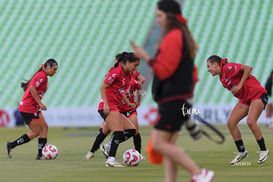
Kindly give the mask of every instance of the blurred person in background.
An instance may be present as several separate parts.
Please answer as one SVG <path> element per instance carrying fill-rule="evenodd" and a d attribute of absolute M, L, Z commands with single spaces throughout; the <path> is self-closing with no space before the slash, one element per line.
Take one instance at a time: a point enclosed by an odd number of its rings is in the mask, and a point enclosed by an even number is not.
<path fill-rule="evenodd" d="M 272 95 L 273 79 L 273 70 L 272 70 L 267 80 L 265 86 L 265 90 L 266 88 L 269 97 L 268 99 L 268 103 L 266 109 L 266 114 L 267 124 L 270 129 L 273 129 L 273 123 L 272 119 L 273 112 Z"/>
<path fill-rule="evenodd" d="M 39 136 L 38 141 L 38 153 L 36 157 L 37 161 L 42 159 L 42 148 L 46 145 L 47 141 L 48 126 L 44 117 L 41 110 L 47 110 L 47 108 L 41 101 L 44 95 L 48 88 L 48 76 L 53 76 L 56 72 L 58 68 L 58 63 L 53 59 L 48 59 L 41 67 L 33 76 L 30 80 L 21 83 L 21 87 L 23 88 L 24 92 L 23 98 L 21 100 L 19 106 L 19 110 L 24 119 L 26 125 L 27 124 L 31 131 L 28 132 L 12 142 L 7 142 L 6 147 L 9 158 L 12 158 L 12 150 L 19 145 L 27 143 L 31 140 Z"/>
<path fill-rule="evenodd" d="M 183 115 L 181 108 L 190 109 L 192 105 L 193 89 L 193 66 L 196 52 L 198 48 L 195 41 L 192 36 L 187 25 L 187 21 L 181 14 L 181 7 L 175 0 L 162 0 L 157 3 L 156 14 L 156 20 L 162 30 L 162 35 L 159 44 L 158 50 L 156 55 L 153 59 L 148 55 L 144 49 L 131 42 L 131 46 L 137 57 L 139 57 L 145 61 L 152 68 L 154 75 L 152 90 L 153 98 L 158 105 L 158 120 L 155 124 L 152 133 L 152 147 L 164 156 L 165 182 L 175 182 L 176 180 L 179 167 L 182 167 L 188 171 L 192 177 L 192 182 L 207 182 L 211 181 L 214 175 L 214 172 L 197 166 L 193 160 L 179 147 L 175 143 L 183 124 L 189 119 L 190 115 Z"/>
<path fill-rule="evenodd" d="M 24 125 L 24 120 L 22 115 L 20 111 L 19 110 L 19 104 L 18 102 L 18 106 L 14 111 L 15 124 L 16 126 L 20 126 Z"/>
<path fill-rule="evenodd" d="M 246 65 L 235 63 L 229 63 L 227 59 L 223 59 L 216 55 L 211 55 L 207 60 L 207 67 L 208 71 L 213 76 L 219 75 L 219 79 L 223 86 L 231 92 L 233 96 L 239 99 L 238 103 L 235 106 L 230 114 L 227 123 L 228 128 L 232 136 L 238 151 L 234 159 L 229 163 L 232 165 L 239 163 L 240 161 L 248 155 L 248 153 L 245 149 L 241 133 L 237 125 L 243 118 L 247 116 L 247 125 L 251 130 L 259 146 L 260 150 L 258 164 L 262 164 L 267 160 L 269 153 L 266 147 L 264 139 L 260 128 L 257 123 L 258 119 L 265 108 L 268 101 L 268 97 L 266 89 L 262 86 L 258 80 L 251 74 L 252 67 Z"/>

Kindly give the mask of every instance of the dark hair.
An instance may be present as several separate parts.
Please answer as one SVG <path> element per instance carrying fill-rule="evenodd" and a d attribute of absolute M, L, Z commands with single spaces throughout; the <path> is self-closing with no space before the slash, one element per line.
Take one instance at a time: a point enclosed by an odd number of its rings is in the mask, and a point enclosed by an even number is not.
<path fill-rule="evenodd" d="M 189 52 L 190 57 L 193 61 L 195 59 L 196 53 L 198 49 L 198 48 L 197 44 L 192 35 L 186 23 L 183 23 L 178 20 L 175 15 L 176 14 L 182 14 L 181 8 L 179 3 L 173 0 L 162 0 L 157 3 L 158 10 L 159 9 L 166 13 L 167 15 L 167 22 L 166 29 L 162 32 L 161 39 L 162 40 L 165 35 L 175 28 L 177 28 L 181 30 L 183 35 L 183 40 L 184 40 Z"/>
<path fill-rule="evenodd" d="M 128 52 L 124 52 L 117 54 L 115 57 L 117 61 L 118 62 L 114 64 L 114 66 L 115 68 L 119 66 L 119 64 L 122 60 L 124 56 L 128 54 Z"/>
<path fill-rule="evenodd" d="M 172 0 L 160 0 L 159 2 L 158 0 L 157 6 L 159 10 L 160 8 L 160 10 L 165 12 L 166 13 L 181 14 L 182 12 L 181 13 L 181 8 L 180 4 L 176 1 Z"/>
<path fill-rule="evenodd" d="M 57 61 L 54 59 L 49 59 L 43 64 L 42 65 L 35 74 L 34 74 L 30 80 L 25 80 L 22 82 L 21 83 L 21 88 L 25 91 L 27 88 L 30 82 L 34 76 L 35 75 L 39 72 L 42 71 L 43 71 L 44 68 L 50 67 L 50 68 L 58 65 Z"/>
<path fill-rule="evenodd" d="M 134 55 L 134 53 L 130 52 L 128 53 L 123 57 L 121 61 L 122 61 L 123 65 L 124 63 L 125 65 L 128 60 L 130 63 L 135 62 L 141 59 L 139 59 L 139 58 Z"/>
<path fill-rule="evenodd" d="M 216 63 L 215 62 L 219 64 L 220 66 L 222 58 L 221 57 L 216 55 L 213 55 L 211 56 L 206 60 L 212 63 Z"/>

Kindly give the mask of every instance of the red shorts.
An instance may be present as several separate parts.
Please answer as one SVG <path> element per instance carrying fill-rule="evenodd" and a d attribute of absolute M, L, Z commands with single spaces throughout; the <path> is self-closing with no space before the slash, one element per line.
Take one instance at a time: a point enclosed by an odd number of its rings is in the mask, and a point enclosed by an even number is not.
<path fill-rule="evenodd" d="M 268 97 L 267 93 L 265 94 L 264 94 L 258 97 L 254 97 L 248 100 L 239 100 L 239 103 L 241 103 L 249 107 L 252 101 L 253 102 L 255 100 L 261 100 L 263 103 L 265 108 L 265 106 L 266 106 L 268 101 Z"/>

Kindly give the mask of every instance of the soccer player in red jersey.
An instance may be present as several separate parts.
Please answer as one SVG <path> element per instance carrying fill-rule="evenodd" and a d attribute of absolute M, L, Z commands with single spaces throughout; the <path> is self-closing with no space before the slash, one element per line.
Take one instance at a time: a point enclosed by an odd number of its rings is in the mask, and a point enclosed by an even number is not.
<path fill-rule="evenodd" d="M 141 89 L 141 84 L 139 81 L 135 80 L 138 74 L 134 73 L 130 82 L 129 85 L 128 89 L 126 91 L 126 99 L 127 101 L 122 100 L 119 107 L 119 112 L 120 110 L 122 120 L 122 124 L 124 128 L 125 141 L 128 140 L 133 134 L 133 139 L 134 145 L 136 150 L 141 154 L 141 137 L 139 131 L 139 127 L 138 122 L 137 113 L 136 109 L 139 104 L 140 103 L 142 90 Z M 108 157 L 109 151 L 109 147 L 111 143 L 111 139 L 107 144 L 101 145 L 101 149 L 104 155 Z M 135 101 L 135 96 L 137 93 L 138 97 L 137 101 Z M 135 108 L 128 104 L 130 103 L 134 104 Z M 145 159 L 143 155 L 141 155 L 141 160 Z"/>
<path fill-rule="evenodd" d="M 11 152 L 16 146 L 24 144 L 28 142 L 38 136 L 39 136 L 38 143 L 38 153 L 36 157 L 37 161 L 42 159 L 42 150 L 44 146 L 45 146 L 47 142 L 47 138 L 48 126 L 42 113 L 41 110 L 47 110 L 47 108 L 41 101 L 44 95 L 48 88 L 48 76 L 53 76 L 56 72 L 58 68 L 57 62 L 53 59 L 48 59 L 42 66 L 33 76 L 31 79 L 26 82 L 21 82 L 21 86 L 25 92 L 21 101 L 20 100 L 19 109 L 25 121 L 25 122 L 29 127 L 31 131 L 23 135 L 17 139 L 12 142 L 7 142 L 6 146 L 7 148 L 7 152 L 10 159 L 12 157 Z"/>
<path fill-rule="evenodd" d="M 237 125 L 240 121 L 242 119 L 247 116 L 247 123 L 252 132 L 256 139 L 260 149 L 260 153 L 258 161 L 259 165 L 260 164 L 264 163 L 267 159 L 269 152 L 266 147 L 262 133 L 260 128 L 257 124 L 258 119 L 265 107 L 268 101 L 268 97 L 267 92 L 257 79 L 251 74 L 252 67 L 246 65 L 234 63 L 228 63 L 227 59 L 223 59 L 215 54 L 207 59 L 207 66 L 208 72 L 210 72 L 212 76 L 219 75 L 219 79 L 223 86 L 231 92 L 233 96 L 237 97 L 239 101 L 235 106 L 232 111 L 227 122 L 227 125 L 236 145 L 238 152 L 234 159 L 230 162 L 231 166 L 239 162 L 249 154 L 245 149 L 240 131 Z"/>
<path fill-rule="evenodd" d="M 105 120 L 106 116 L 103 112 L 104 104 L 103 100 L 101 99 L 99 103 L 98 110 L 99 113 L 103 119 L 103 121 L 98 134 L 90 149 L 87 153 L 83 158 L 83 160 L 87 160 L 93 158 L 94 154 L 97 150 L 101 146 L 101 149 L 104 154 L 104 155 L 108 157 L 108 152 L 109 145 L 106 144 L 104 145 L 100 145 L 111 131 L 108 127 L 104 120 Z M 135 125 L 137 130 L 136 132 L 134 127 L 133 129 L 132 126 L 127 127 L 125 126 L 128 122 L 127 118 L 122 118 L 122 122 L 124 127 L 125 136 L 127 139 L 131 137 L 135 132 L 136 134 L 132 137 L 134 137 L 134 141 L 136 148 L 140 152 L 141 143 L 141 139 L 139 134 L 138 133 L 138 125 Z M 124 53 L 117 54 L 115 58 L 114 65 L 109 70 L 106 75 L 107 76 L 110 72 L 121 64 L 121 61 L 123 57 L 127 54 L 129 54 L 126 52 L 122 52 Z M 145 80 L 143 76 L 136 70 L 135 69 L 134 74 L 133 73 L 131 79 L 136 79 L 142 84 Z M 136 103 L 131 99 L 127 99 L 128 103 L 125 105 L 132 103 L 138 106 L 140 102 L 140 100 Z M 134 117 L 130 118 L 132 114 L 136 114 L 136 112 L 133 112 L 127 117 L 131 119 L 130 120 L 134 119 L 132 122 L 135 123 L 135 120 Z M 131 110 L 133 109 L 132 108 L 128 106 Z M 135 95 L 131 95 L 132 97 Z M 132 83 L 132 81 L 129 82 Z M 127 90 L 126 93 L 128 92 Z M 140 99 L 139 97 L 137 98 Z"/>
<path fill-rule="evenodd" d="M 113 132 L 112 136 L 112 140 L 109 153 L 109 156 L 106 162 L 106 166 L 117 167 L 124 167 L 118 163 L 115 159 L 116 152 L 119 144 L 125 140 L 124 131 L 119 110 L 120 103 L 123 99 L 123 95 L 125 94 L 125 91 L 128 86 L 131 79 L 131 72 L 133 72 L 140 63 L 140 60 L 132 53 L 128 53 L 122 60 L 122 64 L 115 69 L 110 72 L 105 79 L 101 87 L 101 95 L 104 102 L 104 107 L 103 111 L 106 116 L 105 121 L 110 130 Z"/>

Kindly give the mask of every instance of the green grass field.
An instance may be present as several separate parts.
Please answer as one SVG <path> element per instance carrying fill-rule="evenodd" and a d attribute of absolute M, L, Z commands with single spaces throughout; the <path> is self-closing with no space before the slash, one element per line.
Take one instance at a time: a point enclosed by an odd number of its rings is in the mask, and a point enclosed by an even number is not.
<path fill-rule="evenodd" d="M 28 131 L 28 128 L 22 127 L 18 128 L 0 128 L 1 137 L 0 140 L 1 144 L 0 155 L 0 181 L 7 182 L 43 182 L 47 181 L 60 182 L 80 182 L 84 181 L 101 182 L 163 182 L 164 178 L 163 165 L 151 165 L 147 160 L 141 162 L 138 167 L 115 168 L 105 167 L 105 158 L 98 149 L 94 159 L 86 161 L 80 160 L 89 149 L 99 128 L 69 128 L 65 129 L 61 128 L 49 128 L 48 142 L 57 146 L 60 154 L 56 160 L 46 161 L 36 161 L 35 158 L 37 150 L 37 138 L 27 144 L 17 147 L 13 153 L 13 159 L 8 159 L 6 152 L 5 145 L 6 141 L 11 141 Z M 258 155 L 258 146 L 253 136 L 246 125 L 240 125 L 243 135 L 244 141 L 246 148 L 249 152 L 249 157 L 245 159 L 237 166 L 230 166 L 229 162 L 234 156 L 235 146 L 225 126 L 217 126 L 225 133 L 226 141 L 222 146 L 214 143 L 204 138 L 194 142 L 188 135 L 187 130 L 182 132 L 177 144 L 183 147 L 188 154 L 195 160 L 198 165 L 215 171 L 214 181 L 219 182 L 258 182 L 267 182 L 272 181 L 273 173 L 273 160 L 271 157 L 265 164 L 257 165 Z M 262 125 L 261 126 L 268 149 L 273 151 L 272 145 L 273 143 L 273 131 Z M 132 139 L 120 145 L 117 156 L 117 160 L 121 162 L 122 158 L 122 154 L 126 149 L 133 148 Z M 149 136 L 150 130 L 145 126 L 140 129 L 142 135 L 143 147 L 143 154 L 147 157 L 145 150 Z M 179 172 L 178 181 L 190 181 L 190 176 L 182 167 Z"/>

